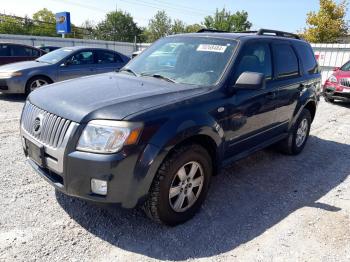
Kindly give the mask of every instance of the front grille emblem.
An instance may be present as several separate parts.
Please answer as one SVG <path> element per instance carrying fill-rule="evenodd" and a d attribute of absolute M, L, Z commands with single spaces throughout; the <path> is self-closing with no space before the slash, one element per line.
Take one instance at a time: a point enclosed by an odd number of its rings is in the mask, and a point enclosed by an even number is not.
<path fill-rule="evenodd" d="M 33 127 L 33 131 L 34 135 L 39 135 L 41 133 L 42 125 L 43 116 L 42 115 L 38 115 L 34 120 Z"/>

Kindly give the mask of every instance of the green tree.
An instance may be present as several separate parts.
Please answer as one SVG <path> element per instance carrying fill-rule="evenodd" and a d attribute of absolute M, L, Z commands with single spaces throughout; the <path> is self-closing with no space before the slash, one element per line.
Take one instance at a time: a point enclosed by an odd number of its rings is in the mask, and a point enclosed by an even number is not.
<path fill-rule="evenodd" d="M 87 20 L 82 23 L 81 27 L 84 33 L 84 37 L 82 38 L 87 38 L 92 39 L 96 38 L 97 33 L 96 31 L 96 27 L 95 23 L 91 20 Z"/>
<path fill-rule="evenodd" d="M 199 24 L 191 24 L 193 25 L 188 25 L 186 28 L 186 32 L 189 33 L 193 33 L 198 32 L 201 28 L 202 30 L 203 26 Z"/>
<path fill-rule="evenodd" d="M 25 33 L 23 23 L 22 21 L 14 17 L 4 15 L 0 15 L 0 33 L 3 34 L 23 34 Z"/>
<path fill-rule="evenodd" d="M 307 27 L 302 35 L 304 38 L 310 42 L 317 43 L 329 43 L 334 42 L 341 37 L 346 36 L 348 31 L 348 27 L 347 23 L 345 19 L 347 8 L 347 1 L 344 1 L 338 4 L 332 0 L 320 0 L 320 8 L 318 12 L 309 12 L 307 15 Z"/>
<path fill-rule="evenodd" d="M 35 35 L 50 36 L 57 36 L 56 29 L 56 19 L 54 13 L 46 8 L 44 8 L 33 14 L 33 21 L 34 19 L 33 26 L 33 34 Z"/>
<path fill-rule="evenodd" d="M 252 23 L 248 21 L 248 13 L 245 11 L 239 11 L 233 14 L 229 11 L 228 11 L 224 8 L 220 11 L 217 9 L 214 15 L 205 17 L 204 20 L 203 25 L 207 28 L 231 32 L 241 31 L 245 31 L 250 29 L 252 27 Z"/>
<path fill-rule="evenodd" d="M 114 41 L 133 42 L 135 39 L 135 35 L 138 40 L 140 38 L 141 30 L 134 21 L 132 16 L 129 13 L 120 11 L 114 11 L 107 14 L 105 20 L 101 22 L 97 25 L 96 31 L 96 35 L 98 39 Z"/>
<path fill-rule="evenodd" d="M 171 34 L 172 32 L 172 22 L 171 18 L 167 15 L 165 11 L 158 11 L 155 16 L 151 19 L 150 19 L 148 27 L 145 33 L 148 42 L 153 42 L 160 38 Z"/>
<path fill-rule="evenodd" d="M 177 19 L 173 21 L 173 23 L 171 27 L 171 33 L 174 34 L 178 34 L 185 33 L 186 31 L 186 24 L 182 21 L 178 19 Z"/>

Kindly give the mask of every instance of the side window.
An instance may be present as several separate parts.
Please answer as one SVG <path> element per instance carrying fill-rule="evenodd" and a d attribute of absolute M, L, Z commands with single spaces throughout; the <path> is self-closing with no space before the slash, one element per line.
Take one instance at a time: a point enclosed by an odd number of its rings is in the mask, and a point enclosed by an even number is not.
<path fill-rule="evenodd" d="M 70 65 L 79 65 L 94 64 L 94 56 L 92 51 L 83 51 L 75 54 L 68 59 L 67 62 Z"/>
<path fill-rule="evenodd" d="M 35 57 L 39 57 L 40 56 L 40 52 L 38 50 L 34 49 L 32 49 L 32 56 Z"/>
<path fill-rule="evenodd" d="M 99 50 L 97 53 L 97 63 L 100 64 L 117 63 L 122 62 L 122 60 L 119 55 L 116 54 L 112 52 Z"/>
<path fill-rule="evenodd" d="M 314 74 L 318 73 L 318 65 L 313 52 L 312 48 L 306 44 L 302 43 L 297 43 L 296 46 L 297 52 L 301 60 L 302 60 L 304 71 L 309 73 L 310 74 Z"/>
<path fill-rule="evenodd" d="M 268 43 L 260 42 L 262 43 L 249 43 L 245 45 L 242 51 L 240 56 L 238 65 L 235 74 L 235 80 L 244 72 L 256 72 L 264 74 L 267 80 L 272 79 L 272 67 L 271 54 L 270 47 Z"/>
<path fill-rule="evenodd" d="M 1 45 L 0 46 L 0 56 L 4 57 L 5 56 L 10 56 L 10 52 L 9 47 L 8 45 L 3 44 Z"/>
<path fill-rule="evenodd" d="M 11 56 L 19 56 L 23 57 L 27 56 L 31 56 L 31 51 L 30 54 L 28 54 L 28 50 L 26 49 L 29 49 L 24 47 L 24 46 L 15 45 L 11 45 L 13 46 L 10 46 L 11 54 Z"/>
<path fill-rule="evenodd" d="M 282 79 L 295 77 L 299 75 L 299 69 L 298 60 L 296 55 L 291 45 L 287 44 L 276 44 L 272 46 L 274 51 L 275 62 L 277 77 L 278 79 Z"/>

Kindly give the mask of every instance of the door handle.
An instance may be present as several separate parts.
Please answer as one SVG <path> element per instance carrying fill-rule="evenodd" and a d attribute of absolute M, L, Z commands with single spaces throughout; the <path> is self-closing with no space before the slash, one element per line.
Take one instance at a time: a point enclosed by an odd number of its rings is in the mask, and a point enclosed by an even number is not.
<path fill-rule="evenodd" d="M 275 99 L 277 97 L 276 92 L 270 92 L 266 94 L 268 95 L 264 96 L 268 99 Z"/>

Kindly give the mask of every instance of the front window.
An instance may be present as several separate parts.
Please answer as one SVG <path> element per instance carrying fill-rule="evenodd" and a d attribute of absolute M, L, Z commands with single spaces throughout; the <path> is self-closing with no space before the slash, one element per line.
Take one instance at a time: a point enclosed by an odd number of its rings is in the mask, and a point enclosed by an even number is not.
<path fill-rule="evenodd" d="M 218 82 L 237 45 L 236 41 L 232 40 L 201 37 L 168 37 L 157 42 L 129 63 L 125 69 L 129 69 L 139 76 L 159 76 L 178 83 L 205 86 L 213 85 Z"/>
<path fill-rule="evenodd" d="M 65 58 L 69 55 L 73 53 L 73 50 L 69 48 L 61 48 L 44 55 L 37 59 L 36 60 L 36 61 L 45 63 L 54 64 L 60 61 Z"/>

